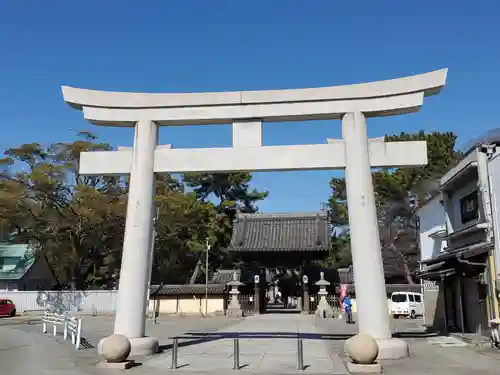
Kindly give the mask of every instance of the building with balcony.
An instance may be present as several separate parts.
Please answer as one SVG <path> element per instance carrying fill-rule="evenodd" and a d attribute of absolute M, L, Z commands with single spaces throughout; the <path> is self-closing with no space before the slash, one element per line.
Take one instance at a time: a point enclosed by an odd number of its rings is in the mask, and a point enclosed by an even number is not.
<path fill-rule="evenodd" d="M 473 145 L 465 154 L 464 158 L 440 179 L 440 193 L 428 201 L 418 210 L 421 257 L 421 267 L 419 273 L 424 291 L 425 313 L 425 324 L 449 332 L 475 333 L 485 335 L 490 335 L 488 320 L 498 318 L 498 304 L 497 275 L 499 243 L 499 215 L 500 189 L 500 154 L 495 147 L 500 141 L 500 137 L 497 139 L 483 139 Z"/>

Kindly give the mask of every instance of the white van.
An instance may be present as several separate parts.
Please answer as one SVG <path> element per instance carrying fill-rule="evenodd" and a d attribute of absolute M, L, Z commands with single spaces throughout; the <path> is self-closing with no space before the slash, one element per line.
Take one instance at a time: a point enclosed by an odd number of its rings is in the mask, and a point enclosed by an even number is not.
<path fill-rule="evenodd" d="M 424 311 L 423 298 L 422 294 L 418 293 L 408 292 L 394 292 L 391 296 L 391 315 L 396 319 L 402 316 L 409 317 L 414 320 L 417 316 L 423 316 Z"/>

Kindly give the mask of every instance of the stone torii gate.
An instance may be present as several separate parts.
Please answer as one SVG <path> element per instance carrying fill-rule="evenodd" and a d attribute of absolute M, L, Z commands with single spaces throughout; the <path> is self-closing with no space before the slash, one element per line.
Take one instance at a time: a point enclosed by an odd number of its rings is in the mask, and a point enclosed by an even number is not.
<path fill-rule="evenodd" d="M 151 243 L 154 196 L 154 173 L 311 170 L 345 169 L 352 253 L 358 311 L 359 332 L 371 335 L 380 343 L 380 358 L 399 358 L 408 354 L 408 347 L 403 340 L 392 338 L 387 304 L 385 283 L 371 172 L 371 167 L 397 167 L 426 165 L 427 161 L 426 142 L 384 142 L 383 138 L 367 139 L 366 118 L 404 114 L 418 111 L 426 96 L 437 94 L 446 82 L 447 68 L 424 74 L 390 80 L 344 86 L 287 90 L 251 91 L 204 93 L 133 93 L 100 91 L 62 87 L 64 100 L 74 108 L 83 111 L 84 118 L 96 125 L 135 127 L 134 147 L 104 152 L 83 152 L 81 156 L 80 173 L 90 175 L 130 174 L 130 185 L 122 262 L 114 332 L 127 336 L 131 340 L 133 354 L 154 353 L 157 349 L 157 339 L 145 336 L 145 316 L 148 284 L 152 265 Z M 262 122 L 321 120 L 339 118 L 342 122 L 342 139 L 329 139 L 325 144 L 278 146 L 262 146 Z M 233 123 L 233 147 L 221 148 L 178 149 L 158 144 L 158 126 L 205 125 Z"/>

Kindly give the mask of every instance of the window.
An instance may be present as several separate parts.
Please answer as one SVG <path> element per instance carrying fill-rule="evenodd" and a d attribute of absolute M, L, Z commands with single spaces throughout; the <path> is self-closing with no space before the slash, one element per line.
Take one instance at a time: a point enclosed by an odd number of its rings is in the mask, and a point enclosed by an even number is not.
<path fill-rule="evenodd" d="M 409 301 L 411 302 L 415 302 L 414 297 L 414 295 L 413 294 L 409 294 Z"/>
<path fill-rule="evenodd" d="M 393 294 L 391 298 L 393 302 L 399 303 L 402 302 L 407 302 L 407 295 L 405 294 Z"/>
<path fill-rule="evenodd" d="M 466 196 L 462 197 L 459 202 L 460 204 L 461 221 L 463 225 L 464 224 L 477 219 L 478 217 L 478 194 L 477 190 L 476 190 Z"/>
<path fill-rule="evenodd" d="M 418 303 L 422 302 L 421 299 L 421 295 L 416 294 L 417 295 L 414 295 L 415 298 L 415 302 L 420 302 Z"/>

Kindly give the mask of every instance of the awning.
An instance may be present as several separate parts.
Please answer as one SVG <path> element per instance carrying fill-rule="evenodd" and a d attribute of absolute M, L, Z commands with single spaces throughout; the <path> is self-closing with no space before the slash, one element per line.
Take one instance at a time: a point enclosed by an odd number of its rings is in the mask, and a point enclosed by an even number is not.
<path fill-rule="evenodd" d="M 423 269 L 419 270 L 415 273 L 418 278 L 423 279 L 430 278 L 440 276 L 442 272 L 446 272 L 446 271 L 454 269 L 449 263 L 445 261 L 441 261 L 441 262 L 436 263 L 426 267 Z"/>
<path fill-rule="evenodd" d="M 494 246 L 494 243 L 490 241 L 485 241 L 470 245 L 469 245 L 454 249 L 452 248 L 447 248 L 446 252 L 442 252 L 438 257 L 422 260 L 420 263 L 423 265 L 427 265 L 426 271 L 432 267 L 432 269 L 439 268 L 439 265 L 448 260 L 456 258 L 463 258 L 465 259 L 480 255 L 486 252 Z"/>
<path fill-rule="evenodd" d="M 455 257 L 455 253 L 446 251 L 447 252 L 442 252 L 441 254 L 434 258 L 426 259 L 421 261 L 421 264 L 430 266 L 446 260 L 451 259 Z"/>
<path fill-rule="evenodd" d="M 451 253 L 442 253 L 438 257 L 427 260 L 427 262 L 421 262 L 423 269 L 417 270 L 414 275 L 420 279 L 437 279 L 441 278 L 441 273 L 444 272 L 446 276 L 446 271 L 454 269 L 453 264 L 450 260 L 456 259 L 455 254 Z M 428 264 L 428 263 L 432 261 L 432 264 Z"/>
<path fill-rule="evenodd" d="M 463 228 L 457 231 L 455 231 L 443 237 L 443 239 L 450 239 L 465 235 L 487 230 L 488 229 L 488 225 L 485 221 L 481 223 L 477 223 Z"/>
<path fill-rule="evenodd" d="M 475 256 L 483 254 L 487 252 L 492 248 L 494 247 L 494 243 L 490 241 L 483 241 L 483 242 L 457 249 L 455 252 L 456 252 L 458 258 L 462 258 L 466 259 L 471 258 Z"/>
<path fill-rule="evenodd" d="M 441 261 L 441 262 L 434 264 L 425 267 L 425 269 L 419 270 L 416 271 L 417 274 L 425 273 L 428 272 L 442 268 L 442 267 L 445 263 L 445 261 Z"/>
<path fill-rule="evenodd" d="M 455 268 L 446 268 L 448 269 L 444 269 L 432 271 L 426 271 L 418 276 L 422 279 L 439 279 L 454 275 L 456 272 Z"/>

